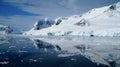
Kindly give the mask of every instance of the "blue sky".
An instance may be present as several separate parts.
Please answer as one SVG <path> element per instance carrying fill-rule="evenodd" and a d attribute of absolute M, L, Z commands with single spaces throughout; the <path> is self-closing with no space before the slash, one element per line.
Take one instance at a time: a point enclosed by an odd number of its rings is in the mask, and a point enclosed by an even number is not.
<path fill-rule="evenodd" d="M 3 24 L 7 25 L 11 25 L 15 27 L 20 29 L 21 30 L 28 30 L 32 27 L 35 22 L 36 21 L 40 18 L 44 18 L 47 17 L 53 19 L 53 18 L 69 16 L 79 14 L 79 15 L 86 12 L 91 9 L 94 8 L 105 6 L 115 3 L 119 2 L 120 0 L 0 0 L 0 23 Z"/>

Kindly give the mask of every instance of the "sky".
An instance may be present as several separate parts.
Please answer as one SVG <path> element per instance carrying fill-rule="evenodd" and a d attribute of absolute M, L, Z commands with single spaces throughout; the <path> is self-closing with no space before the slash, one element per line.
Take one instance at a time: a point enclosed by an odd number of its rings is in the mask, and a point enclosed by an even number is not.
<path fill-rule="evenodd" d="M 105 6 L 119 2 L 120 2 L 120 0 L 0 0 L 0 24 L 12 26 L 15 28 L 20 30 L 21 31 L 25 31 L 31 29 L 34 23 L 41 18 L 47 18 L 54 19 L 60 17 L 66 17 L 74 15 L 80 15 L 90 10 L 91 9 L 100 7 Z"/>

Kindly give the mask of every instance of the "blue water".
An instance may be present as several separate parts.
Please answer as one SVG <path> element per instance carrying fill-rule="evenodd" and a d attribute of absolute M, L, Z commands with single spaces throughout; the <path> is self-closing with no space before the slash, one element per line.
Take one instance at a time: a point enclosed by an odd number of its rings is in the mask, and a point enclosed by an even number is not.
<path fill-rule="evenodd" d="M 81 53 L 80 55 L 78 51 L 78 54 L 74 53 L 74 50 L 72 53 L 68 51 L 61 47 L 61 45 L 65 45 L 64 44 L 68 45 L 68 46 L 68 48 L 70 47 L 69 45 L 73 45 L 76 43 L 74 43 L 75 39 L 78 39 L 78 43 L 77 44 L 79 44 L 79 42 L 84 43 L 88 43 L 92 41 L 92 42 L 94 41 L 94 44 L 99 41 L 99 39 L 93 37 L 93 38 L 86 37 L 82 38 L 80 37 L 74 38 L 76 37 L 68 38 L 70 37 L 65 38 L 61 37 L 55 37 L 52 39 L 52 37 L 35 37 L 32 39 L 31 37 L 17 36 L 12 36 L 6 35 L 8 36 L 0 36 L 0 67 L 27 67 L 25 66 L 32 67 L 110 67 L 109 65 L 99 64 L 97 62 L 93 62 L 89 59 L 84 56 L 83 54 L 85 54 L 85 47 L 82 48 L 75 45 L 76 48 L 74 49 L 79 50 L 77 49 L 81 48 L 81 52 L 83 51 L 82 55 Z M 63 55 L 61 54 L 65 55 L 70 54 L 74 54 L 70 56 L 64 56 L 62 57 L 58 55 Z M 60 42 L 60 45 L 59 44 L 50 43 L 54 40 L 55 42 Z M 100 43 L 104 44 L 108 43 L 106 41 L 102 42 L 100 40 Z M 116 67 L 118 65 L 113 64 L 110 66 Z M 71 43 L 71 44 L 67 44 L 65 40 L 68 40 L 66 41 Z M 48 39 L 52 40 L 50 42 L 45 41 L 48 40 L 50 40 Z M 105 61 L 109 64 L 110 64 L 106 59 Z M 43 38 L 43 40 L 41 39 L 38 38 Z M 116 50 L 120 51 L 119 49 Z M 73 42 L 73 44 L 72 44 L 72 40 Z M 65 46 L 66 48 L 67 48 L 67 46 Z M 119 61 L 119 59 L 116 60 Z M 56 40 L 59 39 L 61 40 Z M 104 37 L 103 39 L 105 39 Z M 56 38 L 58 39 L 55 39 Z M 84 39 L 86 40 L 83 40 Z M 95 40 L 96 39 L 96 42 Z M 86 42 L 83 42 L 84 41 Z"/>

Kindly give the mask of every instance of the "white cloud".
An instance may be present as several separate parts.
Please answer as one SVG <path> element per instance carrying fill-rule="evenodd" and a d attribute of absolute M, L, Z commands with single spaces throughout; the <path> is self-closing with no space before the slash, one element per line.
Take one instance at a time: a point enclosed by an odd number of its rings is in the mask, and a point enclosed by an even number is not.
<path fill-rule="evenodd" d="M 57 4 L 62 1 L 64 0 L 3 0 L 6 2 L 8 2 L 12 5 L 16 6 L 24 11 L 30 12 L 36 14 L 41 14 L 44 16 L 42 17 L 47 17 L 54 18 L 58 16 L 66 16 L 73 15 L 75 11 L 76 9 L 77 11 L 77 7 L 73 4 L 74 0 L 65 0 L 63 1 L 68 1 L 69 3 L 67 5 L 67 6 L 68 7 L 70 8 L 68 8 L 67 9 L 65 5 L 63 8 L 60 4 Z M 70 7 L 70 5 L 72 7 L 71 9 Z M 66 5 L 67 2 L 65 3 Z"/>
<path fill-rule="evenodd" d="M 79 7 L 76 3 L 79 1 L 77 0 L 61 0 L 61 2 L 59 4 L 71 9 L 76 12 L 79 11 Z"/>
<path fill-rule="evenodd" d="M 0 24 L 11 26 L 18 29 L 19 30 L 28 30 L 32 27 L 35 22 L 36 21 L 41 17 L 35 16 L 22 16 L 16 15 L 14 16 L 6 17 L 0 16 L 0 22 L 1 20 Z"/>

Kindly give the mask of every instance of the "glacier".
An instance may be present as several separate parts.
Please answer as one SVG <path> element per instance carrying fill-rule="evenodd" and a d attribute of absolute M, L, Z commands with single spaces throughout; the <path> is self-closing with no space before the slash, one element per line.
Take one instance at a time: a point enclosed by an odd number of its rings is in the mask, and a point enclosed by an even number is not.
<path fill-rule="evenodd" d="M 120 36 L 120 2 L 116 3 L 111 5 L 98 8 L 95 8 L 81 15 L 76 15 L 68 17 L 61 17 L 57 18 L 54 20 L 54 24 L 44 27 L 43 28 L 39 30 L 35 30 L 33 29 L 34 27 L 29 31 L 23 33 L 23 35 L 27 35 L 30 36 L 28 35 L 32 36 L 30 35 L 37 36 L 67 36 L 71 35 L 75 36 L 73 35 L 82 36 Z"/>

